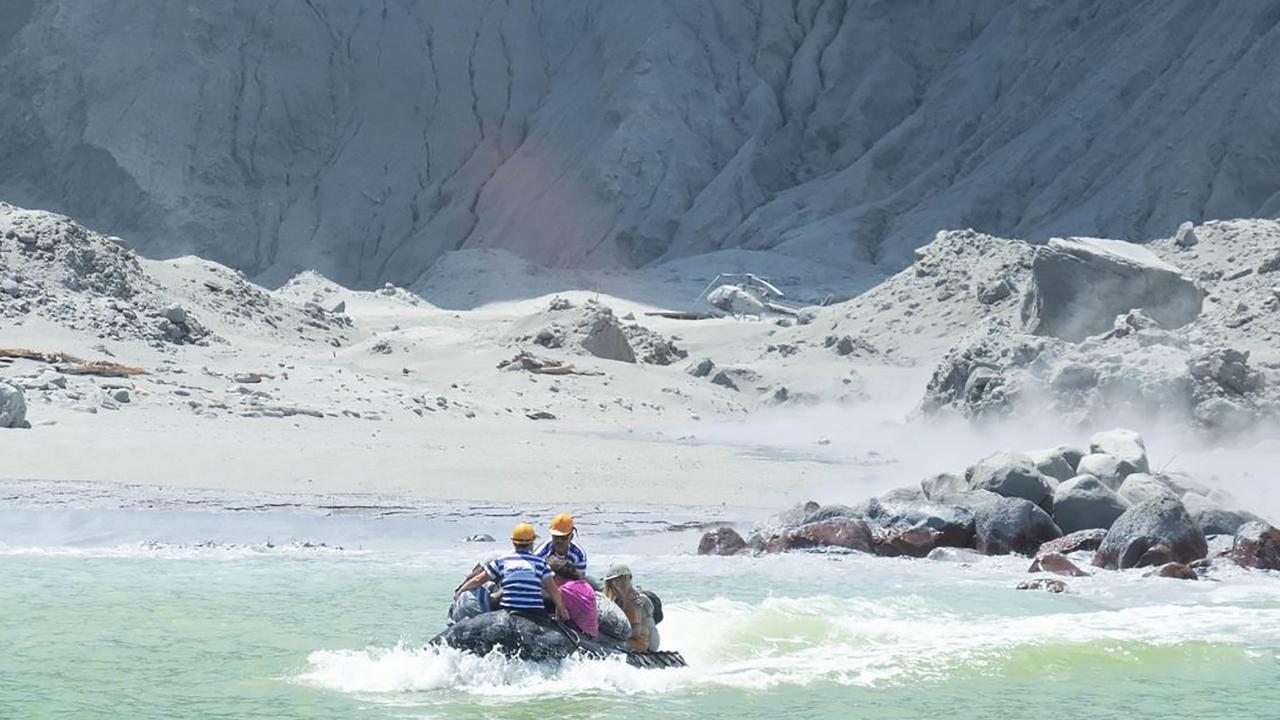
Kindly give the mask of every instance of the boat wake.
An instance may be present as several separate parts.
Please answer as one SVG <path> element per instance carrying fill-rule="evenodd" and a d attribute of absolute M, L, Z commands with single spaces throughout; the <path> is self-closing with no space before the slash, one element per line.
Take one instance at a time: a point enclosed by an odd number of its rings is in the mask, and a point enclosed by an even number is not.
<path fill-rule="evenodd" d="M 1097 672 L 1145 667 L 1157 656 L 1162 663 L 1276 662 L 1263 648 L 1280 645 L 1280 606 L 1155 605 L 1105 610 L 1081 605 L 1078 599 L 1043 598 L 1060 606 L 1055 613 L 1014 612 L 1008 607 L 977 615 L 948 613 L 917 599 L 871 601 L 817 596 L 798 598 L 771 598 L 754 605 L 722 599 L 670 604 L 663 627 L 664 646 L 680 650 L 689 661 L 689 668 L 657 671 L 629 667 L 621 659 L 571 659 L 562 663 L 532 663 L 496 655 L 481 657 L 448 648 L 419 648 L 403 643 L 394 647 L 313 651 L 298 682 L 327 690 L 369 696 L 392 694 L 401 703 L 407 693 L 423 694 L 422 700 L 447 700 L 458 695 L 515 699 L 611 694 L 658 694 L 702 688 L 729 688 L 754 691 L 780 686 L 835 685 L 881 687 L 987 676 L 1006 676 L 1063 663 L 1083 663 Z"/>

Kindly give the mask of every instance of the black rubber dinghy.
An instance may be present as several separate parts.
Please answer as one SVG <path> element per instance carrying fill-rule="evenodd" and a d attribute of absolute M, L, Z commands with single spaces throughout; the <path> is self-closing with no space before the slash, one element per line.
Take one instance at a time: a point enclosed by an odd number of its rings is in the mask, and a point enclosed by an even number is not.
<path fill-rule="evenodd" d="M 625 644 L 617 645 L 592 639 L 547 616 L 497 610 L 466 619 L 452 625 L 430 641 L 430 645 L 443 645 L 480 655 L 486 655 L 495 650 L 507 656 L 538 662 L 562 660 L 573 655 L 601 658 L 617 656 L 624 656 L 628 664 L 639 668 L 654 669 L 686 667 L 687 663 L 679 653 L 670 651 L 638 652 L 625 648 Z"/>

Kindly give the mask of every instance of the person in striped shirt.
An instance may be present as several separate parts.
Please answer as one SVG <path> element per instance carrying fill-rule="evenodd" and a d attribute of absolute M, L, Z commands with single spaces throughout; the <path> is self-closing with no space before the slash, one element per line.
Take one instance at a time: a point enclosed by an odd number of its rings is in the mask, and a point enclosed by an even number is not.
<path fill-rule="evenodd" d="M 586 553 L 573 540 L 576 536 L 576 530 L 572 516 L 565 512 L 553 518 L 549 529 L 550 539 L 544 542 L 535 550 L 534 554 L 544 559 L 555 573 L 560 577 L 572 580 L 586 579 L 587 561 Z"/>
<path fill-rule="evenodd" d="M 513 552 L 490 560 L 457 589 L 455 597 L 482 585 L 491 580 L 498 583 L 501 589 L 499 606 L 504 610 L 543 616 L 547 611 L 546 597 L 550 599 L 557 619 L 567 620 L 568 616 L 550 568 L 545 561 L 532 552 L 536 536 L 534 527 L 527 523 L 521 523 L 514 528 L 512 535 Z"/>

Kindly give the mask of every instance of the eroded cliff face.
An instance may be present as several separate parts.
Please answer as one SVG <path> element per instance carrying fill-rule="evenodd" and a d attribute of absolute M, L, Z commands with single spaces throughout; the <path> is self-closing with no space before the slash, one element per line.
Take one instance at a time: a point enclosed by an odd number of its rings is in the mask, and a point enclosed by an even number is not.
<path fill-rule="evenodd" d="M 632 266 L 729 247 L 775 250 L 848 266 L 899 267 L 941 227 L 966 227 L 1034 239 L 1065 232 L 1137 239 L 1170 234 L 1182 220 L 1280 214 L 1280 72 L 1280 3 L 1126 2 L 900 2 L 861 0 L 600 1 L 350 2 L 346 0 L 172 0 L 11 0 L 0 7 L 0 198 L 54 209 L 123 235 L 152 256 L 193 252 L 275 280 L 309 266 L 347 284 L 411 283 L 445 250 L 498 246 L 550 267 Z"/>

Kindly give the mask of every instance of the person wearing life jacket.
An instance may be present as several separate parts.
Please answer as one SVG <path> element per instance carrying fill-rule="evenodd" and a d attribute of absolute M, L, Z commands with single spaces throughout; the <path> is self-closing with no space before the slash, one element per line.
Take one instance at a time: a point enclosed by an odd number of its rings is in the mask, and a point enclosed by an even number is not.
<path fill-rule="evenodd" d="M 455 599 L 461 595 L 492 581 L 497 583 L 500 589 L 499 608 L 526 615 L 536 619 L 545 618 L 548 610 L 547 599 L 556 618 L 563 620 L 569 619 L 558 585 L 553 581 L 554 575 L 546 561 L 532 552 L 537 537 L 535 528 L 529 523 L 519 523 L 513 530 L 511 539 L 514 551 L 488 561 L 455 591 Z"/>
<path fill-rule="evenodd" d="M 587 554 L 573 541 L 577 533 L 572 516 L 565 512 L 553 518 L 549 530 L 550 539 L 541 544 L 533 553 L 546 561 L 553 572 L 569 617 L 568 625 L 594 638 L 600 633 L 595 591 L 586 576 L 587 566 Z"/>
<path fill-rule="evenodd" d="M 655 605 L 649 597 L 634 586 L 631 569 L 626 564 L 616 563 L 610 567 L 605 577 L 605 596 L 621 608 L 631 623 L 631 634 L 627 641 L 628 647 L 635 651 L 659 651 L 660 641 L 655 614 Z"/>

